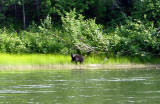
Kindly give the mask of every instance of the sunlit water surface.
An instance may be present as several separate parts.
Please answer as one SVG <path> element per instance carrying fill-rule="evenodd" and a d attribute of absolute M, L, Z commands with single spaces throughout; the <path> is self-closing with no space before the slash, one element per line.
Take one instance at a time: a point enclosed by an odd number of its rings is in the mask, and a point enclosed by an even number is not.
<path fill-rule="evenodd" d="M 155 69 L 149 70 L 145 69 L 141 70 L 140 69 L 122 70 L 113 70 L 115 69 L 109 70 L 103 70 L 98 70 L 38 70 L 18 71 L 14 71 L 8 70 L 10 71 L 2 70 L 0 72 L 0 103 L 3 104 L 128 104 L 132 103 L 137 104 L 160 104 L 160 70 L 153 70 Z"/>

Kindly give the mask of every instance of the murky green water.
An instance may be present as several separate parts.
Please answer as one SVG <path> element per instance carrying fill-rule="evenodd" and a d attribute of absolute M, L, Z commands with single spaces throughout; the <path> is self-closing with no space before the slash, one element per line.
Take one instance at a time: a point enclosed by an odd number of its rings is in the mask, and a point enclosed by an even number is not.
<path fill-rule="evenodd" d="M 26 71 L 0 71 L 0 103 L 5 104 L 128 104 L 132 103 L 137 104 L 160 104 L 160 70 L 135 70 L 42 70 L 36 71 L 38 70 Z"/>

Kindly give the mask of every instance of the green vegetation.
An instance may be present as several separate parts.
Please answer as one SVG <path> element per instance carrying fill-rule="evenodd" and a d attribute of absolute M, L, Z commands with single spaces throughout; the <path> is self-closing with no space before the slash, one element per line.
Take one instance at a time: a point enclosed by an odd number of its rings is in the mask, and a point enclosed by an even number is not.
<path fill-rule="evenodd" d="M 54 64 L 61 63 L 63 64 L 70 63 L 69 55 L 72 53 L 76 53 L 81 54 L 88 57 L 86 63 L 106 63 L 104 60 L 105 57 L 99 59 L 96 55 L 96 60 L 92 57 L 90 59 L 88 55 L 100 53 L 105 53 L 105 56 L 111 57 L 107 63 L 141 63 L 147 62 L 158 63 L 158 58 L 160 55 L 160 14 L 160 0 L 128 0 L 124 2 L 123 0 L 66 0 L 44 0 L 0 0 L 0 52 L 3 53 L 10 53 L 8 54 L 4 54 L 0 57 L 11 57 L 10 61 L 6 59 L 0 61 L 1 64 L 10 63 L 15 62 L 12 64 L 16 64 L 17 60 L 21 60 L 22 63 L 27 64 L 34 64 L 34 62 L 41 64 Z M 55 54 L 54 59 L 52 59 L 50 54 Z M 117 57 L 112 57 L 108 54 L 112 54 Z M 20 54 L 15 56 L 17 58 L 13 58 L 14 54 Z M 157 61 L 153 60 L 155 56 Z M 42 54 L 46 54 L 44 58 Z M 62 61 L 64 57 L 65 61 Z M 41 54 L 37 56 L 36 54 Z M 43 60 L 38 59 L 43 58 Z M 22 60 L 24 58 L 26 60 Z"/>
<path fill-rule="evenodd" d="M 0 54 L 1 59 L 0 60 L 0 65 L 44 65 L 59 64 L 67 64 L 71 62 L 71 58 L 68 56 L 60 55 L 56 55 L 46 54 L 48 55 L 40 54 L 20 54 L 22 55 L 16 54 Z"/>
<path fill-rule="evenodd" d="M 65 55 L 55 54 L 57 55 L 49 54 L 0 54 L 0 66 L 8 66 L 6 65 L 13 66 L 11 65 L 15 66 L 20 65 L 20 66 L 27 65 L 31 66 L 52 65 L 75 65 L 75 62 L 71 63 L 71 58 L 68 54 L 67 56 Z M 160 62 L 158 58 L 152 58 L 149 60 L 143 59 L 136 57 L 128 57 L 122 56 L 124 57 L 119 57 L 113 56 L 106 59 L 105 55 L 100 55 L 94 56 L 90 55 L 92 56 L 85 57 L 85 61 L 84 61 L 83 65 L 89 65 L 93 64 L 94 65 L 98 64 L 107 65 L 116 65 L 120 64 L 124 65 L 128 64 L 127 65 L 148 63 L 157 64 Z"/>

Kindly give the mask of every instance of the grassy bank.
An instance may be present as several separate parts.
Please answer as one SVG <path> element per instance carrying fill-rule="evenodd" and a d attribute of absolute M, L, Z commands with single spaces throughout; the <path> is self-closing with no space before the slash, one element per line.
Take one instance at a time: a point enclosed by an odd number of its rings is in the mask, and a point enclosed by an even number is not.
<path fill-rule="evenodd" d="M 69 56 L 60 55 L 56 55 L 46 54 L 48 55 L 40 54 L 20 54 L 22 55 L 18 54 L 0 54 L 0 65 L 42 65 L 57 64 L 68 64 L 70 61 L 71 60 Z"/>
<path fill-rule="evenodd" d="M 71 56 L 69 55 L 52 54 L 51 54 L 0 54 L 0 65 L 65 65 L 63 64 L 67 65 L 74 64 L 76 63 L 71 63 Z M 132 58 L 122 57 L 114 57 L 106 58 L 106 56 L 102 55 L 95 55 L 97 56 L 91 55 L 93 56 L 88 56 L 84 57 L 84 64 L 126 64 L 139 63 L 139 64 L 141 63 L 139 59 L 138 58 L 130 59 Z"/>
<path fill-rule="evenodd" d="M 143 67 L 147 65 L 153 65 L 158 64 L 160 63 L 160 59 L 158 58 L 152 58 L 149 60 L 141 58 L 135 57 L 110 57 L 106 59 L 106 56 L 102 55 L 91 56 L 85 57 L 85 60 L 83 65 L 75 65 L 75 63 L 71 63 L 71 59 L 70 55 L 51 54 L 0 54 L 0 65 L 1 69 L 6 69 L 6 68 L 10 69 L 15 68 L 52 68 L 80 68 L 103 68 L 108 67 L 106 68 L 114 67 L 118 67 L 116 68 L 123 67 L 129 67 L 133 66 L 136 67 Z"/>

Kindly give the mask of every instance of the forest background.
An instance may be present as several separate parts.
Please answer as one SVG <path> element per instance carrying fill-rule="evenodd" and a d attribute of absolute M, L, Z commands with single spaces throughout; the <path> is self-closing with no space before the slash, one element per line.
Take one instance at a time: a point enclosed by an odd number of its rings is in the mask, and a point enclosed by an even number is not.
<path fill-rule="evenodd" d="M 160 56 L 160 2 L 159 0 L 0 0 L 0 53 L 10 53 L 31 54 L 35 53 L 50 54 L 58 54 L 56 53 L 65 54 L 75 53 L 82 54 L 99 53 L 112 54 L 110 53 L 120 56 L 131 56 L 143 57 L 148 59 L 154 56 Z"/>

